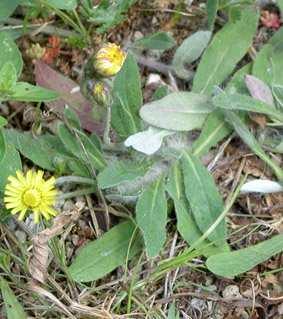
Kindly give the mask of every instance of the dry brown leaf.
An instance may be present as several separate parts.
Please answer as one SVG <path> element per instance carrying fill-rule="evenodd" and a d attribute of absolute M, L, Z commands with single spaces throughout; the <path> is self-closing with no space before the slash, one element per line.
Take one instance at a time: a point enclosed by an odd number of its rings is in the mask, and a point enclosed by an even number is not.
<path fill-rule="evenodd" d="M 67 225 L 74 221 L 78 219 L 84 207 L 84 203 L 78 202 L 76 205 L 75 210 L 70 211 L 59 215 L 54 219 L 53 226 L 49 228 L 42 231 L 32 238 L 33 248 L 32 252 L 32 256 L 29 261 L 29 270 L 31 275 L 34 280 L 44 283 L 46 279 L 48 264 L 49 251 L 48 242 L 50 240 L 54 237 L 62 233 Z"/>

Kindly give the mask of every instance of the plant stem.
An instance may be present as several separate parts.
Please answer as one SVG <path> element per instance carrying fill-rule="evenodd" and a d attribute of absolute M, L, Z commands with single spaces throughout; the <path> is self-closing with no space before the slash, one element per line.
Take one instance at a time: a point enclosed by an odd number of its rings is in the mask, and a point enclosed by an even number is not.
<path fill-rule="evenodd" d="M 96 185 L 96 181 L 92 179 L 84 177 L 78 176 L 63 176 L 58 178 L 57 177 L 55 184 L 58 186 L 67 183 L 88 184 L 91 185 Z"/>
<path fill-rule="evenodd" d="M 74 191 L 59 195 L 58 198 L 59 200 L 63 200 L 69 199 L 75 197 L 87 195 L 95 192 L 96 190 L 96 188 L 94 187 L 89 187 L 91 188 L 87 188 L 80 190 Z"/>

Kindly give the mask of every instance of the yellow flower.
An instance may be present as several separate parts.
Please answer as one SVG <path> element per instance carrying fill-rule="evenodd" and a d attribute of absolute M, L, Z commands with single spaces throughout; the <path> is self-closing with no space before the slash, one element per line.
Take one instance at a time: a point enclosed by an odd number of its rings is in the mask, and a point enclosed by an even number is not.
<path fill-rule="evenodd" d="M 105 105 L 109 102 L 109 91 L 105 84 L 101 83 L 103 82 L 99 82 L 95 84 L 93 88 L 93 96 L 98 104 Z"/>
<path fill-rule="evenodd" d="M 104 77 L 109 77 L 113 76 L 118 73 L 122 66 L 125 59 L 126 55 L 120 47 L 115 44 L 111 43 L 107 43 L 100 49 L 99 49 L 94 58 L 94 68 L 98 74 L 99 74 Z"/>
<path fill-rule="evenodd" d="M 16 172 L 16 176 L 9 176 L 8 179 L 9 183 L 5 186 L 4 200 L 6 208 L 11 209 L 11 213 L 14 214 L 20 213 L 18 219 L 23 220 L 27 212 L 34 212 L 34 222 L 38 224 L 41 215 L 48 220 L 52 216 L 56 216 L 57 212 L 51 207 L 54 205 L 57 192 L 55 188 L 55 178 L 52 177 L 45 181 L 43 178 L 43 171 L 35 172 L 29 169 L 25 175 L 19 171 Z"/>

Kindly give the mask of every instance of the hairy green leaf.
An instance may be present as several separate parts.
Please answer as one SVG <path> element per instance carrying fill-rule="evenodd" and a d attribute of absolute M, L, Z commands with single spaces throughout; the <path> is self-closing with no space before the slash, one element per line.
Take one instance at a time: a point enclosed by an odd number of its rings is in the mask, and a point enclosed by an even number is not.
<path fill-rule="evenodd" d="M 176 43 L 174 39 L 168 32 L 160 31 L 147 36 L 146 36 L 142 38 L 135 41 L 133 45 L 135 47 L 144 49 L 161 50 L 166 50 L 172 48 Z"/>
<path fill-rule="evenodd" d="M 136 217 L 137 223 L 141 230 L 144 238 L 145 243 L 146 251 L 149 257 L 153 257 L 157 255 L 160 251 L 166 239 L 167 206 L 167 202 L 165 194 L 164 181 L 163 176 L 147 187 L 139 197 L 136 207 Z"/>
<path fill-rule="evenodd" d="M 222 212 L 224 208 L 223 202 L 212 177 L 206 169 L 197 158 L 185 151 L 182 158 L 182 165 L 184 177 L 185 190 L 186 196 L 188 200 L 195 220 L 202 233 L 206 232 L 209 227 L 214 223 L 217 218 Z M 209 240 L 219 247 L 227 245 L 226 242 L 226 227 L 224 219 L 208 237 Z"/>
<path fill-rule="evenodd" d="M 103 277 L 118 267 L 126 264 L 127 260 L 133 257 L 142 250 L 141 239 L 136 232 L 136 227 L 132 222 L 128 221 L 119 224 L 111 229 L 98 239 L 89 243 L 80 250 L 74 261 L 69 268 L 69 272 L 72 278 L 77 282 L 85 282 L 94 281 Z"/>
<path fill-rule="evenodd" d="M 159 100 L 148 103 L 143 106 L 140 111 L 140 115 L 142 119 L 151 125 L 169 130 L 184 131 L 189 131 L 194 129 L 201 128 L 208 114 L 212 111 L 212 107 L 208 97 L 204 95 L 188 92 L 180 92 L 176 93 L 172 93 Z"/>
<path fill-rule="evenodd" d="M 189 80 L 192 76 L 192 72 L 187 69 L 187 66 L 199 58 L 207 46 L 211 37 L 212 32 L 208 31 L 199 31 L 187 37 L 177 49 L 173 58 L 172 67 L 173 65 L 174 70 L 178 76 L 183 79 Z"/>
<path fill-rule="evenodd" d="M 13 64 L 16 70 L 18 76 L 20 75 L 22 70 L 23 64 L 23 62 L 21 54 L 16 44 L 9 35 L 3 32 L 0 32 L 0 41 L 1 45 L 0 56 L 0 64 L 1 66 L 9 62 Z"/>
<path fill-rule="evenodd" d="M 1 289 L 2 297 L 4 301 L 7 318 L 8 319 L 26 319 L 27 315 L 24 310 L 22 306 L 19 302 L 11 289 L 6 281 L 1 276 L 0 281 L 0 285 Z"/>
<path fill-rule="evenodd" d="M 140 78 L 139 71 L 137 64 L 134 57 L 130 54 L 128 54 L 123 66 L 119 73 L 117 75 L 114 81 L 113 93 L 114 99 L 112 107 L 112 124 L 114 128 L 121 138 L 126 138 L 130 135 L 139 132 L 141 127 L 140 120 L 138 114 L 140 108 L 142 104 L 142 95 Z"/>
<path fill-rule="evenodd" d="M 211 93 L 216 85 L 220 85 L 231 73 L 235 67 L 238 61 L 240 61 L 246 53 L 249 47 L 252 43 L 253 37 L 257 29 L 258 15 L 253 9 L 247 8 L 242 13 L 240 19 L 233 23 L 234 22 L 227 23 L 215 36 L 203 55 L 194 78 L 193 87 L 193 92 L 207 93 Z"/>
<path fill-rule="evenodd" d="M 269 259 L 274 255 L 279 253 L 283 251 L 283 234 L 279 234 L 268 240 L 266 240 L 258 244 L 245 248 L 235 251 L 218 254 L 210 257 L 206 260 L 206 265 L 210 271 L 220 276 L 231 278 L 240 274 L 248 271 L 257 265 Z"/>

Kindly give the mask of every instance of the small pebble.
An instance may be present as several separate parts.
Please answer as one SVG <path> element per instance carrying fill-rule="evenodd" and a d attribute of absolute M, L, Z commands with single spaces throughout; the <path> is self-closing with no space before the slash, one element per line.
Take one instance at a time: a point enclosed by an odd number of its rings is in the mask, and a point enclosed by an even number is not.
<path fill-rule="evenodd" d="M 134 35 L 133 36 L 133 37 L 135 41 L 140 39 L 144 37 L 143 36 L 142 32 L 138 31 L 135 31 Z"/>
<path fill-rule="evenodd" d="M 242 297 L 240 293 L 239 287 L 235 285 L 230 285 L 226 286 L 222 293 L 223 297 L 223 298 L 227 299 L 238 298 L 242 298 Z"/>

